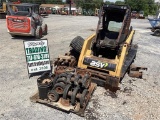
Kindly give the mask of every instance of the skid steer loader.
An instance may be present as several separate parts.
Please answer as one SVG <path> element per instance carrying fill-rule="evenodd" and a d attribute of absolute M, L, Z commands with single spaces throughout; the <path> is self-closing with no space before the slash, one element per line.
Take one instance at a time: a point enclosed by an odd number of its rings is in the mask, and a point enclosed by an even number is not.
<path fill-rule="evenodd" d="M 13 37 L 17 35 L 22 36 L 35 36 L 37 38 L 41 38 L 42 36 L 47 34 L 48 29 L 47 24 L 44 23 L 43 19 L 39 14 L 39 6 L 38 4 L 24 3 L 18 4 L 8 3 L 7 6 L 8 9 L 6 18 L 7 26 L 9 34 Z"/>
<path fill-rule="evenodd" d="M 71 111 L 83 117 L 86 106 L 90 99 L 93 92 L 97 85 L 106 87 L 112 90 L 117 90 L 119 82 L 123 79 L 126 72 L 132 77 L 142 78 L 142 72 L 139 72 L 140 69 L 145 69 L 147 68 L 137 67 L 133 66 L 132 64 L 136 56 L 137 49 L 137 45 L 132 44 L 134 32 L 130 26 L 131 18 L 131 9 L 127 6 L 105 5 L 104 4 L 99 15 L 99 19 L 96 33 L 90 36 L 88 39 L 84 40 L 82 37 L 78 36 L 72 40 L 70 44 L 71 48 L 69 52 L 64 55 L 59 56 L 54 63 L 54 74 L 50 73 L 45 73 L 48 75 L 42 75 L 37 81 L 39 92 L 30 98 L 33 102 L 37 102 L 58 108 L 67 111 Z"/>
<path fill-rule="evenodd" d="M 72 40 L 72 41 L 70 45 L 72 49 L 69 54 L 72 58 L 72 59 L 67 61 L 73 61 L 74 57 L 74 65 L 71 64 L 73 66 L 77 68 L 77 71 L 83 71 L 83 70 L 87 71 L 91 73 L 92 81 L 93 82 L 98 83 L 96 84 L 102 86 L 113 89 L 118 87 L 119 83 L 123 78 L 125 74 L 126 73 L 127 73 L 132 77 L 142 78 L 142 72 L 138 71 L 140 70 L 146 70 L 146 68 L 141 67 L 137 67 L 132 64 L 133 63 L 136 56 L 138 46 L 134 44 L 132 44 L 134 34 L 134 30 L 132 30 L 132 26 L 130 26 L 131 18 L 131 10 L 129 6 L 123 5 L 119 6 L 115 5 L 104 5 L 101 10 L 101 11 L 99 15 L 99 19 L 96 33 L 92 35 L 87 39 L 85 40 L 79 36 Z M 61 72 L 63 68 L 59 66 L 71 65 L 66 63 L 66 58 L 60 57 L 55 61 L 55 66 L 58 66 L 58 68 L 61 68 Z M 56 67 L 55 73 L 59 72 Z"/>

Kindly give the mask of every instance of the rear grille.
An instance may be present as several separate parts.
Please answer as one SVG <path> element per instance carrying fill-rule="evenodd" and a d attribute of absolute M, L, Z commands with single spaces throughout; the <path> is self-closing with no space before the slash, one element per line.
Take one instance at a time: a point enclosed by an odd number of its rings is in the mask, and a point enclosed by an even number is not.
<path fill-rule="evenodd" d="M 8 17 L 7 19 L 7 23 L 9 31 L 12 32 L 23 32 L 27 33 L 30 32 L 30 20 L 28 18 L 18 17 Z"/>

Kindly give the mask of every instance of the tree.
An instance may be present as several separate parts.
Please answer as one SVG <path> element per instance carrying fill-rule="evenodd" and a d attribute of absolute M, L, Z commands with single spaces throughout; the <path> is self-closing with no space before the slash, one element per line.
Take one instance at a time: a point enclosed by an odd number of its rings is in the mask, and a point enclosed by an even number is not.
<path fill-rule="evenodd" d="M 114 2 L 106 1 L 105 4 L 114 4 Z"/>
<path fill-rule="evenodd" d="M 151 14 L 155 14 L 156 10 L 156 5 L 154 1 L 155 0 L 125 0 L 125 4 L 128 4 L 131 8 L 132 11 L 139 11 L 137 12 L 142 11 L 144 11 L 145 15 Z"/>
<path fill-rule="evenodd" d="M 103 2 L 103 0 L 93 0 L 94 6 L 96 8 L 100 8 L 102 6 Z"/>
<path fill-rule="evenodd" d="M 124 5 L 126 3 L 122 1 L 116 1 L 115 4 L 118 5 Z"/>
<path fill-rule="evenodd" d="M 74 3 L 78 6 L 76 7 L 81 7 L 82 9 L 89 10 L 94 10 L 96 8 L 100 8 L 103 2 L 103 0 L 74 0 Z"/>

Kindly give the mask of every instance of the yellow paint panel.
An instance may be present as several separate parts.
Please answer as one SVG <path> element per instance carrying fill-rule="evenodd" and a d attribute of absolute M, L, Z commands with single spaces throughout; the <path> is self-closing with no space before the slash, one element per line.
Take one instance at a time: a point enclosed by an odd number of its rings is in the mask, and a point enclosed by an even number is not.
<path fill-rule="evenodd" d="M 78 67 L 83 68 L 87 68 L 87 66 L 83 64 L 83 60 L 85 55 L 90 55 L 91 53 L 91 49 L 90 51 L 92 41 L 95 36 L 97 35 L 95 33 L 92 35 L 84 41 L 84 42 L 81 53 L 79 59 L 78 63 Z"/>

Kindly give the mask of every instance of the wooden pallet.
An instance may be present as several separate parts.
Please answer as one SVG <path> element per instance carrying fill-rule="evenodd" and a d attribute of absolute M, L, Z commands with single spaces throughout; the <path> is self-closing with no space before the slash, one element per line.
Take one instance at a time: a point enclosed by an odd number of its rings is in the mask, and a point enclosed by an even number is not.
<path fill-rule="evenodd" d="M 38 92 L 32 96 L 30 98 L 31 102 L 44 104 L 44 105 L 55 108 L 59 110 L 61 110 L 65 112 L 72 112 L 78 115 L 83 117 L 84 115 L 85 110 L 88 103 L 93 93 L 97 86 L 97 84 L 93 83 L 92 82 L 88 90 L 89 92 L 87 96 L 87 100 L 86 103 L 83 108 L 80 107 L 80 103 L 78 101 L 74 106 L 69 103 L 71 102 L 67 99 L 68 100 L 61 98 L 60 98 L 58 102 L 50 102 L 49 100 L 45 99 L 46 100 L 39 99 L 39 94 Z"/>

